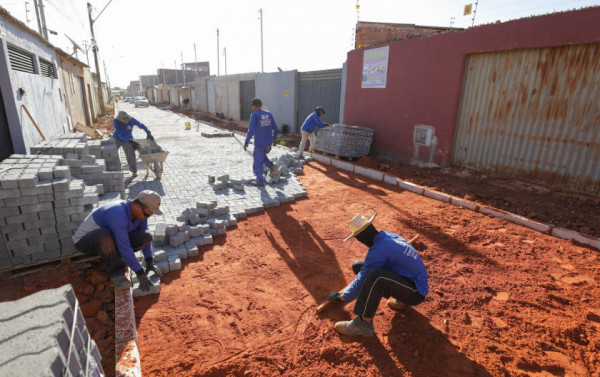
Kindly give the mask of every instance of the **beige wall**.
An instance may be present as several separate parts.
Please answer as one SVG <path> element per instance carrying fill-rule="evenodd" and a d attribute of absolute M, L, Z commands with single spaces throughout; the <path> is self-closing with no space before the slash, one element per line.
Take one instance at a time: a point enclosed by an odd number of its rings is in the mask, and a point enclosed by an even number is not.
<path fill-rule="evenodd" d="M 86 116 L 86 112 L 82 103 L 82 97 L 80 81 L 84 76 L 83 72 L 84 68 L 79 62 L 64 55 L 59 53 L 58 55 L 59 75 L 61 80 L 63 91 L 63 96 L 67 113 L 71 119 L 71 125 L 73 126 L 78 122 L 85 125 L 91 125 L 92 120 L 90 116 Z M 84 102 L 86 105 L 89 100 L 85 92 L 84 95 Z"/>

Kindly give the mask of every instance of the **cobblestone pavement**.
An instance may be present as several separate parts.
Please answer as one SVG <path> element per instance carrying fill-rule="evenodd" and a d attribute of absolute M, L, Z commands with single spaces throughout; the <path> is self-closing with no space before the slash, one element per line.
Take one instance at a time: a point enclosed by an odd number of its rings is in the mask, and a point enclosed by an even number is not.
<path fill-rule="evenodd" d="M 121 161 L 126 179 L 126 198 L 135 198 L 140 191 L 148 189 L 155 191 L 161 195 L 162 199 L 161 209 L 165 215 L 151 217 L 148 223 L 169 222 L 174 221 L 185 209 L 196 208 L 196 203 L 216 200 L 219 206 L 229 206 L 229 213 L 238 218 L 306 195 L 306 191 L 294 173 L 289 172 L 281 182 L 274 184 L 267 184 L 263 187 L 255 187 L 249 184 L 255 178 L 252 169 L 252 143 L 246 152 L 243 148 L 245 135 L 234 134 L 234 136 L 204 137 L 202 133 L 206 134 L 227 132 L 205 123 L 198 123 L 190 118 L 154 107 L 136 108 L 130 103 L 116 103 L 115 114 L 122 110 L 126 111 L 149 128 L 157 143 L 169 154 L 163 165 L 162 179 L 156 179 L 151 170 L 147 176 L 145 166 L 138 156 L 138 176 L 132 179 L 121 150 Z M 228 174 L 230 179 L 244 181 L 243 190 L 235 190 L 232 186 L 215 191 L 209 180 L 209 176 L 219 177 Z M 291 153 L 289 149 L 276 145 L 268 156 L 273 162 L 282 156 Z M 146 133 L 135 126 L 133 136 L 137 139 L 145 139 Z M 185 122 L 191 122 L 191 130 L 185 130 Z"/>

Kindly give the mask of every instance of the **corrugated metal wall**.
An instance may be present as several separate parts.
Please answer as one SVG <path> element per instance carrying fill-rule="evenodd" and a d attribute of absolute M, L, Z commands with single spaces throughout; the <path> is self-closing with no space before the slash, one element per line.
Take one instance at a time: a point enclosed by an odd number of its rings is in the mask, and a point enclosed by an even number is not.
<path fill-rule="evenodd" d="M 595 195 L 599 193 L 600 183 L 600 44 L 581 45 L 480 54 L 468 56 L 462 98 L 452 156 L 454 164 L 471 168 L 493 171 L 507 176 L 540 183 L 569 191 Z"/>
<path fill-rule="evenodd" d="M 322 121 L 328 123 L 337 123 L 339 120 L 340 104 L 342 73 L 342 68 L 329 70 L 305 72 L 299 72 L 298 77 L 298 96 L 297 119 L 297 127 L 296 132 L 299 132 L 302 125 L 307 116 L 314 111 L 315 107 L 319 105 L 325 109 L 325 113 L 321 118 Z"/>

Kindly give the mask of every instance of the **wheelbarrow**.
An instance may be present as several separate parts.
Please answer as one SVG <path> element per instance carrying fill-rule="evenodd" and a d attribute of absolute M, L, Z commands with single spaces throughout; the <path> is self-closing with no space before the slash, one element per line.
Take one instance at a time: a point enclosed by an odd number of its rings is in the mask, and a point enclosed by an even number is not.
<path fill-rule="evenodd" d="M 143 140 L 141 139 L 135 141 L 140 145 L 140 149 L 138 151 L 140 159 L 144 162 L 146 169 L 146 176 L 150 175 L 148 174 L 151 169 L 157 179 L 161 179 L 162 174 L 163 170 L 163 163 L 166 159 L 169 153 L 168 151 L 163 151 L 161 147 L 153 141 L 147 139 Z"/>

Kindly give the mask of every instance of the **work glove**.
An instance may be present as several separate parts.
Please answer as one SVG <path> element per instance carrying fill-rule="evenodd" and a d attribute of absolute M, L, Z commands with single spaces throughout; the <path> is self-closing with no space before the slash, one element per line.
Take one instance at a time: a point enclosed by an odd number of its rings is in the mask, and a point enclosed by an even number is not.
<path fill-rule="evenodd" d="M 338 292 L 332 292 L 327 296 L 328 300 L 339 303 L 340 303 L 344 302 L 341 300 L 341 294 Z"/>
<path fill-rule="evenodd" d="M 154 264 L 154 260 L 153 257 L 147 257 L 145 258 L 146 266 L 146 271 L 152 271 L 156 273 L 156 274 L 159 278 L 162 277 L 162 273 L 158 267 Z"/>
<path fill-rule="evenodd" d="M 325 127 L 327 127 L 331 126 L 331 124 L 326 124 Z"/>
<path fill-rule="evenodd" d="M 149 291 L 153 284 L 149 279 L 146 273 L 142 267 L 139 271 L 135 271 L 139 282 L 139 288 L 143 291 Z"/>
<path fill-rule="evenodd" d="M 246 151 L 249 144 L 250 143 L 246 142 L 244 144 L 244 151 Z"/>
<path fill-rule="evenodd" d="M 138 150 L 140 148 L 140 144 L 133 140 L 130 141 L 130 142 L 134 150 Z"/>
<path fill-rule="evenodd" d="M 147 139 L 148 139 L 152 141 L 154 141 L 154 137 L 152 136 L 151 132 L 147 132 Z"/>

